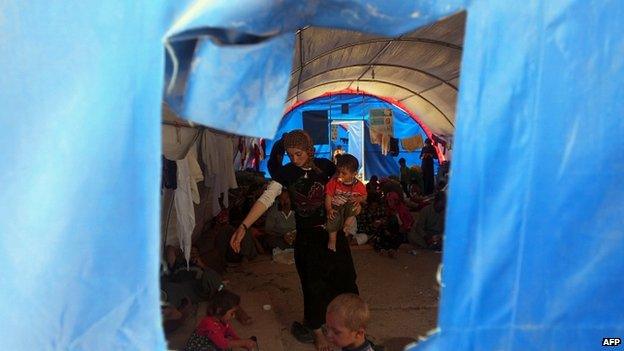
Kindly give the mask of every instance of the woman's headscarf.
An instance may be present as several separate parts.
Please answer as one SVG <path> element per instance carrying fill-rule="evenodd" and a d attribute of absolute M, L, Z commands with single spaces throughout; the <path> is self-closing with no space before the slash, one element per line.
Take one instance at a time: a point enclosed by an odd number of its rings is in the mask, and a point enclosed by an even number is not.
<path fill-rule="evenodd" d="M 315 168 L 313 163 L 315 151 L 314 147 L 314 143 L 312 139 L 308 133 L 301 129 L 297 129 L 287 133 L 283 137 L 283 143 L 285 149 L 292 148 L 296 148 L 306 152 L 308 156 L 308 160 L 304 167 L 309 168 Z"/>
<path fill-rule="evenodd" d="M 414 220 L 406 205 L 404 203 L 402 198 L 395 192 L 391 192 L 386 195 L 386 199 L 389 212 L 398 215 L 401 222 L 401 227 L 405 230 L 409 230 L 413 224 Z"/>

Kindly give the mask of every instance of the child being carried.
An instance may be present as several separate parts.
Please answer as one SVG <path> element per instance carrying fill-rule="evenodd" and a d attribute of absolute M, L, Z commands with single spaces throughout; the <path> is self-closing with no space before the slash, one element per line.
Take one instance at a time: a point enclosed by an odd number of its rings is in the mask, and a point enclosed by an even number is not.
<path fill-rule="evenodd" d="M 337 158 L 336 171 L 337 176 L 331 179 L 325 186 L 325 205 L 328 217 L 327 219 L 326 228 L 329 233 L 328 249 L 336 252 L 336 246 L 337 232 L 341 229 L 353 225 L 356 216 L 360 213 L 361 209 L 360 204 L 365 201 L 367 193 L 365 185 L 360 181 L 356 177 L 359 166 L 358 160 L 351 154 L 344 154 Z"/>

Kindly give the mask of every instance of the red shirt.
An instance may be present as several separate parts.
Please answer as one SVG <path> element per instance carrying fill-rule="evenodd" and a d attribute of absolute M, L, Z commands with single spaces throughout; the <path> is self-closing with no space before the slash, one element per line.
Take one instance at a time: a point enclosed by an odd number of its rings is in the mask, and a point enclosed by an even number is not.
<path fill-rule="evenodd" d="M 331 196 L 332 196 L 332 205 L 337 206 L 341 206 L 347 203 L 353 198 L 357 196 L 367 195 L 366 187 L 360 180 L 355 179 L 353 183 L 349 185 L 343 184 L 337 177 L 333 177 L 325 186 L 325 194 Z"/>
<path fill-rule="evenodd" d="M 223 323 L 217 318 L 211 316 L 207 316 L 202 319 L 196 329 L 198 335 L 202 336 L 206 336 L 220 349 L 226 350 L 229 346 L 229 340 L 238 340 L 240 339 L 229 323 Z"/>

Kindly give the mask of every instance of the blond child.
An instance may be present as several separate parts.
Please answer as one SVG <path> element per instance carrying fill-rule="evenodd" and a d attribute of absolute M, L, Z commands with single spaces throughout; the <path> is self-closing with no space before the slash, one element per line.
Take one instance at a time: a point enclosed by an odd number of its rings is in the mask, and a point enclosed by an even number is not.
<path fill-rule="evenodd" d="M 356 216 L 360 213 L 361 209 L 360 204 L 365 201 L 367 193 L 365 185 L 360 181 L 356 177 L 359 166 L 358 160 L 352 154 L 345 154 L 338 156 L 336 167 L 336 177 L 332 178 L 325 186 L 325 204 L 327 215 L 327 219 L 326 228 L 329 234 L 328 249 L 335 252 L 336 246 L 337 232 L 341 229 L 353 225 Z"/>
<path fill-rule="evenodd" d="M 352 294 L 341 294 L 334 299 L 328 306 L 326 314 L 326 327 L 328 340 L 343 351 L 374 351 L 373 345 L 366 338 L 366 328 L 370 315 L 367 304 L 358 295 Z"/>

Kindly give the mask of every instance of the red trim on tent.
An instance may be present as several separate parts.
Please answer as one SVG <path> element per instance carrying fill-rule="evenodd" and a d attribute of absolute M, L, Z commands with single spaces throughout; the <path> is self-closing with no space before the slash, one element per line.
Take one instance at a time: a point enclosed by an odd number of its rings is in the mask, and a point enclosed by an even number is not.
<path fill-rule="evenodd" d="M 326 92 L 314 98 L 303 101 L 298 101 L 284 111 L 283 115 L 287 114 L 295 109 L 314 100 L 335 95 L 361 95 L 373 97 L 382 100 L 395 106 L 406 112 L 421 128 L 425 133 L 429 139 L 434 140 L 432 132 L 428 128 L 420 119 L 418 116 L 399 101 L 393 98 L 380 96 L 365 92 L 361 90 L 345 89 L 343 90 L 330 92 Z M 440 149 L 440 145 L 436 143 L 434 146 L 438 155 L 440 163 L 446 160 L 443 153 Z"/>

